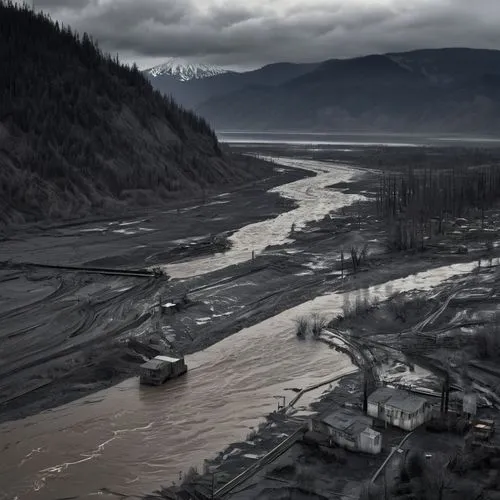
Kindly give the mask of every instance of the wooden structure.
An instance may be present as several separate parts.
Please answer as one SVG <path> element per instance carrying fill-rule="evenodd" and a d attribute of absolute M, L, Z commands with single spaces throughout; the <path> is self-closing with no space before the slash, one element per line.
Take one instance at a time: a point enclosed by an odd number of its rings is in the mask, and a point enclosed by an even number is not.
<path fill-rule="evenodd" d="M 374 454 L 380 453 L 382 445 L 382 438 L 379 432 L 372 430 L 373 419 L 348 409 L 339 409 L 328 414 L 314 417 L 309 421 L 309 432 L 318 436 L 318 441 L 327 441 L 330 446 L 334 444 L 352 451 Z M 314 437 L 310 434 L 310 438 Z"/>
<path fill-rule="evenodd" d="M 431 408 L 427 400 L 424 398 L 399 389 L 395 389 L 387 387 L 382 387 L 373 392 L 368 398 L 368 402 L 367 414 L 372 417 L 377 418 L 387 423 L 405 430 L 411 431 L 423 424 L 431 418 Z"/>
<path fill-rule="evenodd" d="M 495 423 L 493 420 L 483 419 L 476 419 L 472 424 L 472 434 L 473 442 L 485 442 L 490 441 L 495 431 Z"/>

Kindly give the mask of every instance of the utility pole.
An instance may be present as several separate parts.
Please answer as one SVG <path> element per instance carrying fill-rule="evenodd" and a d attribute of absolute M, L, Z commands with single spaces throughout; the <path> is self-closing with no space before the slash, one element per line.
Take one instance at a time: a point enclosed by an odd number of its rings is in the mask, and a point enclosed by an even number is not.
<path fill-rule="evenodd" d="M 278 399 L 278 406 L 277 411 L 278 411 L 285 408 L 285 405 L 286 401 L 285 396 L 272 396 L 276 399 Z M 280 401 L 282 398 L 283 403 L 281 404 L 280 405 Z"/>
<path fill-rule="evenodd" d="M 368 398 L 368 370 L 365 369 L 364 374 L 363 395 L 363 413 L 367 415 L 368 406 L 368 402 L 367 404 Z"/>
<path fill-rule="evenodd" d="M 341 252 L 341 277 L 343 281 L 344 275 L 344 251 L 342 247 Z"/>

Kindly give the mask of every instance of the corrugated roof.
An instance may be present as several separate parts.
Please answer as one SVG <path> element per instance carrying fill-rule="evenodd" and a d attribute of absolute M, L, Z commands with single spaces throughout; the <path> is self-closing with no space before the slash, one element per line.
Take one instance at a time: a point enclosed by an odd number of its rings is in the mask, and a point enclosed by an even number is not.
<path fill-rule="evenodd" d="M 368 402 L 374 404 L 383 404 L 403 411 L 407 413 L 413 413 L 422 408 L 427 401 L 425 398 L 421 397 L 399 389 L 386 387 L 382 387 L 373 392 L 368 398 Z"/>
<path fill-rule="evenodd" d="M 342 432 L 355 436 L 368 427 L 372 426 L 372 418 L 361 415 L 351 410 L 345 409 L 339 409 L 322 417 L 321 421 L 336 430 Z"/>

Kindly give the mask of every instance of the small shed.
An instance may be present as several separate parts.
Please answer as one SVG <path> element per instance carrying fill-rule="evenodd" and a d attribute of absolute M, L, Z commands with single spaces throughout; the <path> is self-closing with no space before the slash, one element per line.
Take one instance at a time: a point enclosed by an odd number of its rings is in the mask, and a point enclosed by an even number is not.
<path fill-rule="evenodd" d="M 309 431 L 318 434 L 328 440 L 330 445 L 334 443 L 351 451 L 355 451 L 376 454 L 380 453 L 382 444 L 381 434 L 372 429 L 373 419 L 359 414 L 352 410 L 342 408 L 320 416 L 316 416 L 311 419 L 309 423 Z"/>
<path fill-rule="evenodd" d="M 387 387 L 382 387 L 373 392 L 368 398 L 368 406 L 367 411 L 368 415 L 408 431 L 413 430 L 427 421 L 431 418 L 431 407 L 426 399 L 403 390 Z"/>
<path fill-rule="evenodd" d="M 150 385 L 160 385 L 170 378 L 174 378 L 186 373 L 187 367 L 184 361 L 184 358 L 176 358 L 168 356 L 160 355 L 149 360 L 140 366 L 140 383 Z"/>

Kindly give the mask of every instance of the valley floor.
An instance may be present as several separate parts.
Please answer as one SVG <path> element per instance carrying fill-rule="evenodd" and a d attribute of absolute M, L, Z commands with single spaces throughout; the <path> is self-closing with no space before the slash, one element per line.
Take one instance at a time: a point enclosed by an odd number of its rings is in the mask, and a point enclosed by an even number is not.
<path fill-rule="evenodd" d="M 209 255 L 237 229 L 248 224 L 272 218 L 295 207 L 293 202 L 268 191 L 275 186 L 310 176 L 309 172 L 280 166 L 277 175 L 241 190 L 222 194 L 198 205 L 137 213 L 132 217 L 55 226 L 16 234 L 3 241 L 0 250 L 0 260 L 4 263 L 0 273 L 0 317 L 1 347 L 0 418 L 3 422 L 32 415 L 110 386 L 135 375 L 143 359 L 138 351 L 127 345 L 127 339 L 134 338 L 147 345 L 185 354 L 197 353 L 233 334 L 317 297 L 337 291 L 352 293 L 351 300 L 356 303 L 356 291 L 428 270 L 500 256 L 495 246 L 486 250 L 480 241 L 468 254 L 462 255 L 434 247 L 418 254 L 390 253 L 384 243 L 387 228 L 374 211 L 373 195 L 377 181 L 373 170 L 360 171 L 350 182 L 330 189 L 365 196 L 363 200 L 343 208 L 340 212 L 297 229 L 288 242 L 269 247 L 252 260 L 250 246 L 248 261 L 195 276 L 169 280 L 164 277 L 109 276 L 25 266 L 26 263 L 121 268 L 165 267 L 167 274 L 170 266 Z M 215 460 L 224 481 L 250 464 L 304 419 L 298 412 L 290 420 L 276 413 L 248 443 L 236 443 Z M 346 278 L 341 278 L 340 249 L 361 248 L 368 248 L 368 257 L 356 274 L 346 265 Z M 344 399 L 355 392 L 359 379 L 352 375 L 332 394 Z M 172 315 L 159 315 L 158 306 L 181 298 L 183 306 Z M 304 454 L 294 447 L 290 460 L 294 461 Z M 365 473 L 366 463 L 356 457 L 357 468 Z M 335 483 L 326 488 L 345 488 L 347 483 Z M 355 473 L 349 481 L 358 482 L 362 474 Z M 9 422 L 2 430 L 6 432 L 16 422 Z M 359 320 L 365 328 L 372 319 Z M 353 323 L 352 328 L 357 331 L 361 326 Z M 488 220 L 496 220 L 493 211 Z"/>

